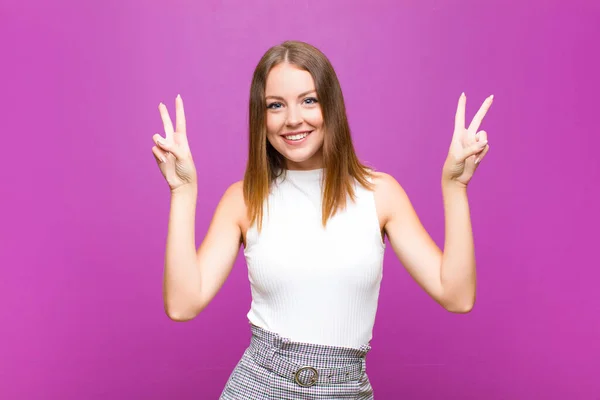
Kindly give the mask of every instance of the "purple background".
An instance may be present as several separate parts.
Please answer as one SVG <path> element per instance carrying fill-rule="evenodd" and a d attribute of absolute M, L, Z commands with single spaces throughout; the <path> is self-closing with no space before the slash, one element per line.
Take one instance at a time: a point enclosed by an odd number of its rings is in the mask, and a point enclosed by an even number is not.
<path fill-rule="evenodd" d="M 468 122 L 488 94 L 496 99 L 481 128 L 488 132 L 491 149 L 471 183 L 469 191 L 478 262 L 478 296 L 474 310 L 467 315 L 449 314 L 431 300 L 410 278 L 388 246 L 379 308 L 368 366 L 377 399 L 600 399 L 600 315 L 598 246 L 600 207 L 597 116 L 599 80 L 600 7 L 598 2 L 429 1 L 186 1 L 20 2 L 3 0 L 0 7 L 2 145 L 0 235 L 0 399 L 216 399 L 250 339 L 246 316 L 251 298 L 242 253 L 222 290 L 205 312 L 189 323 L 170 322 L 163 310 L 161 288 L 169 202 L 168 189 L 151 155 L 152 134 L 162 131 L 157 105 L 164 101 L 174 117 L 174 99 L 179 92 L 185 101 L 190 141 L 200 175 L 196 241 L 201 241 L 218 200 L 228 185 L 243 176 L 247 149 L 247 105 L 251 73 L 266 49 L 289 38 L 309 42 L 320 48 L 332 61 L 343 87 L 357 151 L 363 160 L 396 177 L 407 191 L 426 228 L 439 245 L 443 245 L 444 223 L 439 179 L 451 136 L 457 96 L 466 91 Z"/>

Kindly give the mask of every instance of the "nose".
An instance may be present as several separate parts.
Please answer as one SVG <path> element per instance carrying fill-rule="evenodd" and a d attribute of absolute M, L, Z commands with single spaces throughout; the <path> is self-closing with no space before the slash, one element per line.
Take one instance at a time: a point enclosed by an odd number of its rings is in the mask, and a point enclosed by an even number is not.
<path fill-rule="evenodd" d="M 288 110 L 289 110 L 287 116 L 286 124 L 289 126 L 296 126 L 302 123 L 303 122 L 302 117 L 301 110 L 299 110 L 295 107 L 289 107 Z"/>

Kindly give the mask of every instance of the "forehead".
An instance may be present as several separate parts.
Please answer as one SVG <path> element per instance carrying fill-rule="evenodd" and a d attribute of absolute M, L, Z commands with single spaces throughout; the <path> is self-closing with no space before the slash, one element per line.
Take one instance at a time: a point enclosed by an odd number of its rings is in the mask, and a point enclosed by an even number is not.
<path fill-rule="evenodd" d="M 286 63 L 282 63 L 272 68 L 267 77 L 266 86 L 266 96 L 272 95 L 277 96 L 294 96 L 307 91 L 315 89 L 313 78 L 309 72 L 298 68 L 292 65 Z"/>

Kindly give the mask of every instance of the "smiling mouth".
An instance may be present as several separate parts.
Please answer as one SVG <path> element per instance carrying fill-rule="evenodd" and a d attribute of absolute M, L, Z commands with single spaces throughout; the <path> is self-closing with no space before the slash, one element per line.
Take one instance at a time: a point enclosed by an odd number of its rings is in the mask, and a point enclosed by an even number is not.
<path fill-rule="evenodd" d="M 282 135 L 283 139 L 287 141 L 293 142 L 302 140 L 308 136 L 313 131 L 302 131 L 304 132 L 299 132 L 295 133 L 287 134 Z"/>

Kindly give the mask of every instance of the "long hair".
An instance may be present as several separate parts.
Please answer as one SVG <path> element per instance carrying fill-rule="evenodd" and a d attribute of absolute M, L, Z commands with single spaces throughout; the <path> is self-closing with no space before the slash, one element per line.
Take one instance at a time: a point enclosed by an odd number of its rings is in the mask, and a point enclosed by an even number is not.
<path fill-rule="evenodd" d="M 265 89 L 268 74 L 273 67 L 281 63 L 288 63 L 310 73 L 313 78 L 323 117 L 324 140 L 323 147 L 323 156 L 322 225 L 326 226 L 328 219 L 346 206 L 347 196 L 355 201 L 354 180 L 367 189 L 372 190 L 374 186 L 369 181 L 370 169 L 359 161 L 354 149 L 341 88 L 336 74 L 330 62 L 322 52 L 310 44 L 297 41 L 287 41 L 269 49 L 260 60 L 254 72 L 251 86 L 249 106 L 249 155 L 243 183 L 243 191 L 251 226 L 256 221 L 260 232 L 262 226 L 263 212 L 263 204 L 267 201 L 271 186 L 280 171 L 285 170 L 285 158 L 267 141 Z"/>

